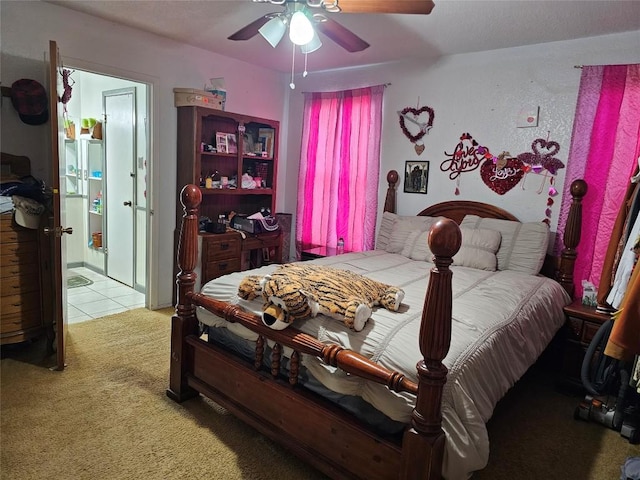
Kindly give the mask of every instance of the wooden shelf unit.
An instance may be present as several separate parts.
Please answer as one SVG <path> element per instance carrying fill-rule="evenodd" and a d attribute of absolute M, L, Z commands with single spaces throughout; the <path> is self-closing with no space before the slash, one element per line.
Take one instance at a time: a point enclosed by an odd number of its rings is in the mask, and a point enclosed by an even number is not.
<path fill-rule="evenodd" d="M 178 106 L 177 190 L 176 194 L 177 208 L 176 226 L 179 226 L 182 215 L 182 207 L 179 202 L 179 195 L 183 186 L 190 183 L 200 186 L 203 196 L 200 214 L 214 221 L 222 214 L 227 214 L 232 211 L 243 214 L 252 214 L 267 206 L 275 213 L 279 122 L 272 120 L 197 106 Z M 207 145 L 215 146 L 216 133 L 235 134 L 237 149 L 237 153 L 222 153 L 205 151 Z M 251 138 L 247 145 L 258 145 L 261 131 L 270 131 L 271 143 L 266 157 L 250 152 L 245 152 L 244 134 Z M 237 188 L 218 188 L 206 189 L 202 184 L 207 175 L 216 172 L 230 180 L 236 178 Z M 265 188 L 245 189 L 241 187 L 241 176 L 248 172 L 256 176 L 256 169 L 265 172 Z"/>
<path fill-rule="evenodd" d="M 277 188 L 277 177 L 279 122 L 272 120 L 199 106 L 176 106 L 178 118 L 176 214 L 176 227 L 175 234 L 176 248 L 183 211 L 180 201 L 180 192 L 186 184 L 198 185 L 203 196 L 200 208 L 200 217 L 207 217 L 212 221 L 217 221 L 219 215 L 227 215 L 231 212 L 250 215 L 268 207 L 274 213 Z M 271 254 L 269 262 L 280 263 L 282 258 L 282 235 L 279 231 L 274 233 L 246 234 L 246 239 L 236 232 L 220 234 L 200 233 L 202 244 L 201 254 L 202 284 L 211 279 L 225 274 L 250 268 L 252 252 L 264 249 Z M 238 152 L 231 153 L 207 151 L 212 147 L 216 147 L 216 133 L 234 134 Z M 219 178 L 236 179 L 236 188 L 204 188 L 206 175 L 217 172 Z M 241 183 L 243 173 L 248 173 L 255 177 L 259 175 L 264 183 L 258 188 L 242 188 Z M 264 140 L 265 156 L 261 152 L 256 152 L 255 145 L 264 145 L 260 140 L 261 135 Z M 254 151 L 244 151 L 248 148 Z"/>

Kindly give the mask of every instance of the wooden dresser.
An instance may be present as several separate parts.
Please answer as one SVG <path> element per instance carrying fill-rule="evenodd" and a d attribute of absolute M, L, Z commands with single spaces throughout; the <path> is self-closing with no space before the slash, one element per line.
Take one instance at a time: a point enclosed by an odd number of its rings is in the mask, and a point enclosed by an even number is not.
<path fill-rule="evenodd" d="M 0 326 L 0 343 L 4 344 L 22 342 L 44 333 L 52 333 L 52 328 L 50 315 L 44 315 L 44 304 L 42 284 L 42 270 L 41 266 L 43 251 L 37 230 L 24 228 L 16 224 L 11 213 L 0 214 L 0 311 L 1 315 Z"/>

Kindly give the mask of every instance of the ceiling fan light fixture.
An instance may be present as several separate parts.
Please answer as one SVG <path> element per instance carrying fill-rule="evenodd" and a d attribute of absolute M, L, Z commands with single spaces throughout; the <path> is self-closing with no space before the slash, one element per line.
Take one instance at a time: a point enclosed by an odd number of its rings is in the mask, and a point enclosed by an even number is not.
<path fill-rule="evenodd" d="M 286 24 L 280 16 L 276 16 L 263 25 L 258 31 L 263 38 L 274 48 L 278 45 L 280 41 L 283 37 L 286 31 Z"/>
<path fill-rule="evenodd" d="M 322 45 L 322 43 L 319 37 L 315 31 L 314 30 L 314 34 L 310 42 L 300 46 L 300 49 L 303 54 L 306 54 L 311 53 L 319 49 Z"/>
<path fill-rule="evenodd" d="M 289 37 L 293 44 L 300 45 L 305 45 L 312 41 L 315 34 L 313 27 L 309 19 L 303 11 L 296 11 L 291 17 L 289 28 Z"/>

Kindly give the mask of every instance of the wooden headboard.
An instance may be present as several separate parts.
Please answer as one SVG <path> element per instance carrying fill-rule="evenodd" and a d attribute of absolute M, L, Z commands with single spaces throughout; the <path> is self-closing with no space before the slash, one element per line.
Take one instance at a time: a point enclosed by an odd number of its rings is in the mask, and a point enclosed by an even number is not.
<path fill-rule="evenodd" d="M 470 201 L 448 201 L 429 206 L 416 215 L 419 216 L 443 216 L 453 220 L 460 224 L 465 215 L 476 215 L 483 218 L 491 218 L 516 221 L 520 221 L 515 216 L 505 210 L 495 206 L 480 202 Z M 396 213 L 396 190 L 399 177 L 398 172 L 394 170 L 390 170 L 387 175 L 388 187 L 385 200 L 384 211 L 389 212 Z"/>
<path fill-rule="evenodd" d="M 483 218 L 490 218 L 507 220 L 518 221 L 516 217 L 508 212 L 498 207 L 479 202 L 471 201 L 447 201 L 430 206 L 421 211 L 417 216 L 443 216 L 451 219 L 460 224 L 465 215 L 476 215 Z"/>
<path fill-rule="evenodd" d="M 573 299 L 575 289 L 573 273 L 577 253 L 576 248 L 579 243 L 581 235 L 582 211 L 582 199 L 587 191 L 587 183 L 580 178 L 572 182 L 570 191 L 572 200 L 564 231 L 563 242 L 564 247 L 559 256 L 547 255 L 541 273 L 559 282 Z M 470 201 L 447 201 L 430 206 L 421 211 L 417 216 L 443 216 L 453 220 L 460 224 L 465 215 L 471 214 L 486 218 L 490 218 L 519 221 L 514 215 L 498 207 L 480 202 Z M 396 213 L 396 188 L 399 177 L 397 170 L 390 170 L 387 175 L 388 186 L 385 203 L 384 211 Z"/>

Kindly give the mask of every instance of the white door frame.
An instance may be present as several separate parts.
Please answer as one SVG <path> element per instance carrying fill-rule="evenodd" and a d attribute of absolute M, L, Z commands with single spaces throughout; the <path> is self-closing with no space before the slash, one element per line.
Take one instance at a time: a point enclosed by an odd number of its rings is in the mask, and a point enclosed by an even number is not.
<path fill-rule="evenodd" d="M 157 208 L 157 199 L 154 193 L 159 181 L 159 171 L 154 167 L 157 163 L 156 154 L 159 150 L 158 140 L 159 136 L 159 123 L 155 117 L 155 112 L 159 112 L 159 98 L 155 93 L 159 88 L 160 82 L 159 78 L 110 66 L 95 63 L 62 55 L 63 61 L 67 68 L 81 70 L 100 75 L 116 77 L 145 84 L 147 88 L 147 130 L 148 136 L 146 158 L 148 159 L 147 168 L 148 181 L 147 186 L 147 199 L 146 228 L 147 232 L 146 277 L 145 281 L 146 291 L 145 306 L 150 309 L 159 309 L 158 294 L 158 276 L 156 272 L 159 264 L 159 250 L 158 241 L 159 235 L 157 222 L 153 222 L 154 212 Z"/>

